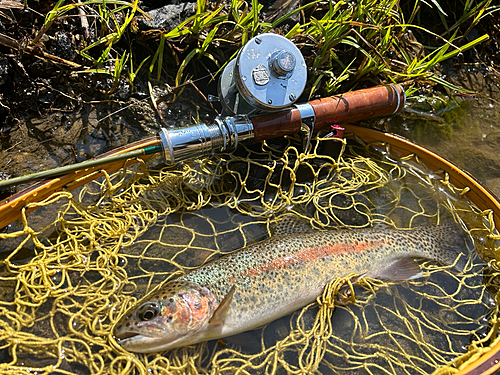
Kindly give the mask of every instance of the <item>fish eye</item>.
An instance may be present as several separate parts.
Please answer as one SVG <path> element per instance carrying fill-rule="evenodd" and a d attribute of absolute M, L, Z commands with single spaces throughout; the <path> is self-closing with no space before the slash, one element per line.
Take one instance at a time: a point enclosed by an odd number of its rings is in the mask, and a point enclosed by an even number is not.
<path fill-rule="evenodd" d="M 137 312 L 137 316 L 140 320 L 147 321 L 154 319 L 155 317 L 159 315 L 160 311 L 160 309 L 158 305 L 153 303 L 145 303 L 138 308 Z"/>

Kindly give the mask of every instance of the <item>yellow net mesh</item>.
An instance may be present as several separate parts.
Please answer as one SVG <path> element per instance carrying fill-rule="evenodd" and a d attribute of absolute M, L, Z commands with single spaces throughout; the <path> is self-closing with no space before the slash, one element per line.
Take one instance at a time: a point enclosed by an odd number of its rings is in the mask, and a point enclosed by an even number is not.
<path fill-rule="evenodd" d="M 497 264 L 496 234 L 491 213 L 480 211 L 443 177 L 429 170 L 414 157 L 396 158 L 387 145 L 342 144 L 342 155 L 336 156 L 337 141 L 317 138 L 306 153 L 302 153 L 298 139 L 291 137 L 281 141 L 269 142 L 231 154 L 170 168 L 149 168 L 144 164 L 124 170 L 87 185 L 75 194 L 60 191 L 39 204 L 38 216 L 22 214 L 22 231 L 0 234 L 5 250 L 0 269 L 0 369 L 5 374 L 27 371 L 41 373 L 123 374 L 218 373 L 335 373 L 398 374 L 451 373 L 479 356 L 498 339 L 498 307 L 495 301 L 498 291 L 500 268 Z M 432 225 L 456 219 L 464 222 L 475 241 L 472 257 L 463 275 L 432 262 L 424 262 L 424 278 L 392 285 L 375 280 L 362 280 L 353 286 L 350 282 L 352 275 L 331 282 L 315 303 L 290 316 L 279 319 L 263 328 L 222 340 L 150 355 L 127 353 L 112 340 L 112 327 L 123 312 L 161 281 L 181 274 L 223 254 L 272 235 L 277 219 L 290 212 L 308 221 L 316 229 L 349 227 L 360 228 L 384 223 L 399 228 Z M 487 267 L 477 256 L 490 261 Z"/>

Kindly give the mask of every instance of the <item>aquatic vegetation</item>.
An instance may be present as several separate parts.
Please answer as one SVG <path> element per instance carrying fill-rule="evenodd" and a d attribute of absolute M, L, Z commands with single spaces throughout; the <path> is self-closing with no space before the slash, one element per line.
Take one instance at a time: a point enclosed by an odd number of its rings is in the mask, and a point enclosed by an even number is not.
<path fill-rule="evenodd" d="M 235 48 L 227 44 L 239 46 L 239 41 L 243 44 L 257 32 L 278 32 L 293 40 L 301 48 L 310 69 L 309 79 L 312 87 L 309 93 L 309 97 L 319 90 L 327 95 L 341 90 L 345 91 L 368 82 L 395 82 L 410 83 L 431 81 L 442 84 L 454 89 L 459 89 L 448 83 L 433 72 L 436 65 L 445 60 L 455 56 L 487 40 L 490 36 L 484 35 L 460 46 L 453 44 L 458 36 L 458 25 L 449 40 L 440 37 L 442 44 L 429 53 L 424 46 L 415 39 L 411 31 L 412 28 L 426 29 L 407 22 L 398 1 L 391 0 L 377 1 L 369 0 L 349 3 L 344 1 L 328 2 L 316 0 L 306 4 L 282 16 L 272 23 L 258 21 L 258 11 L 262 8 L 254 2 L 250 12 L 235 5 L 243 2 L 231 2 L 230 12 L 226 13 L 222 6 L 213 11 L 218 16 L 211 18 L 202 12 L 207 8 L 198 5 L 196 14 L 172 31 L 157 33 L 162 37 L 149 71 L 158 63 L 156 79 L 160 79 L 160 72 L 163 61 L 160 57 L 163 53 L 165 43 L 173 45 L 182 44 L 186 38 L 197 39 L 198 48 L 190 49 L 181 63 L 175 81 L 175 86 L 182 83 L 180 78 L 187 65 L 194 59 L 201 60 L 205 56 L 215 62 L 217 66 L 230 60 L 230 55 L 218 62 L 214 54 L 209 52 L 226 44 L 229 51 Z M 291 19 L 296 14 L 301 14 L 300 21 L 290 27 Z M 413 19 L 418 10 L 420 1 L 417 1 L 409 19 Z M 220 23 L 213 22 L 216 17 Z M 473 22 L 478 22 L 480 18 L 476 18 Z M 497 9 L 489 9 L 493 12 Z"/>

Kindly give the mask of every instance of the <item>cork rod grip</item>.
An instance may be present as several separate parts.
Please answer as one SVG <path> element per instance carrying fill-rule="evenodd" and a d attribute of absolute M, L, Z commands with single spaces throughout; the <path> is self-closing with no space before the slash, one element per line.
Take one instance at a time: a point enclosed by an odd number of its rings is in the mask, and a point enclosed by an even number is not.
<path fill-rule="evenodd" d="M 295 134 L 299 132 L 301 127 L 301 116 L 299 110 L 295 108 L 275 113 L 271 113 L 255 117 L 251 119 L 254 129 L 254 142 L 259 142 L 268 139 L 279 137 L 281 136 Z"/>
<path fill-rule="evenodd" d="M 339 95 L 319 99 L 308 102 L 313 108 L 315 115 L 315 130 L 331 125 L 354 122 L 368 119 L 376 117 L 391 115 L 398 112 L 404 107 L 405 101 L 405 94 L 403 89 L 400 85 L 394 84 L 378 86 L 371 88 L 358 90 L 349 92 Z"/>
<path fill-rule="evenodd" d="M 366 89 L 357 90 L 339 95 L 313 100 L 308 103 L 314 111 L 315 121 L 314 129 L 317 130 L 332 125 L 352 122 L 389 115 L 399 112 L 405 106 L 405 92 L 399 84 L 389 84 Z M 296 133 L 300 131 L 302 119 L 300 112 L 296 107 L 286 110 L 254 117 L 251 120 L 254 127 L 254 142 Z"/>

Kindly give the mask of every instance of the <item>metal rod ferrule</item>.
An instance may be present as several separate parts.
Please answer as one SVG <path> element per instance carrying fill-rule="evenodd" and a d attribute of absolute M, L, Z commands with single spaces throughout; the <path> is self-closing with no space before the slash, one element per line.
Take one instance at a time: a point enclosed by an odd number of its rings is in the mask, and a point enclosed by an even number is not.
<path fill-rule="evenodd" d="M 210 156 L 217 152 L 233 151 L 242 142 L 253 139 L 254 132 L 253 125 L 249 118 L 245 116 L 239 116 L 235 117 L 227 117 L 223 119 L 216 119 L 214 125 L 208 125 L 204 123 L 199 123 L 193 126 L 176 129 L 169 129 L 161 128 L 158 134 L 162 144 L 164 158 L 167 163 L 172 164 L 184 160 L 193 158 Z"/>
<path fill-rule="evenodd" d="M 307 103 L 302 103 L 304 104 L 295 104 L 295 106 L 299 111 L 301 118 L 302 123 L 304 123 L 309 126 L 312 130 L 314 127 L 315 122 L 315 118 L 316 118 L 314 110 L 311 104 Z"/>

